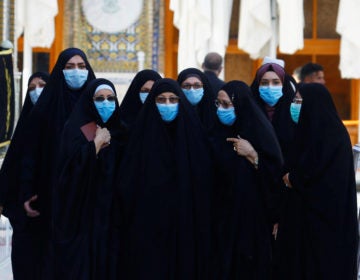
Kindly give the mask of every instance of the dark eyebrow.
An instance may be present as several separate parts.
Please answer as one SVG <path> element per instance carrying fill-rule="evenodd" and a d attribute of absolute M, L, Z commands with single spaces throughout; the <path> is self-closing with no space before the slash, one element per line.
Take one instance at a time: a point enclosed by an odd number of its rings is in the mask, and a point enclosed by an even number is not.
<path fill-rule="evenodd" d="M 86 63 L 84 62 L 75 63 L 71 62 L 67 62 L 66 65 L 86 65 Z"/>

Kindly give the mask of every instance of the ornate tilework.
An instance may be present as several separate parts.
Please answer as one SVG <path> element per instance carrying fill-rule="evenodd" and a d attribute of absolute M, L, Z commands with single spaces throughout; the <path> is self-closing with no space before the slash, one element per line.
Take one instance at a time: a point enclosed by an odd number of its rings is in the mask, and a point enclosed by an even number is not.
<path fill-rule="evenodd" d="M 163 54 L 164 50 L 163 45 L 163 12 L 164 0 L 145 0 L 143 10 L 138 21 L 128 28 L 123 32 L 115 33 L 105 33 L 97 30 L 88 23 L 81 9 L 81 0 L 65 0 L 64 40 L 64 47 L 78 47 L 85 51 L 93 68 L 97 72 L 138 72 L 137 53 L 142 50 L 145 54 L 144 68 L 150 68 L 163 73 Z"/>

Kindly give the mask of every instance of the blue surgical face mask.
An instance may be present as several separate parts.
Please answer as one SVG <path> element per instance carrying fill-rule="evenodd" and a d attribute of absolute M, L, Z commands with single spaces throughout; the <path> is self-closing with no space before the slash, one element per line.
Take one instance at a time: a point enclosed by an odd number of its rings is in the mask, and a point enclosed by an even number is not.
<path fill-rule="evenodd" d="M 140 92 L 139 94 L 141 102 L 144 103 L 149 93 L 147 92 Z"/>
<path fill-rule="evenodd" d="M 204 90 L 203 88 L 195 89 L 192 88 L 188 90 L 186 89 L 182 89 L 185 95 L 189 102 L 193 105 L 197 105 L 201 100 L 204 94 Z"/>
<path fill-rule="evenodd" d="M 35 89 L 29 92 L 30 98 L 33 104 L 35 105 L 43 89 L 44 88 L 36 87 Z"/>
<path fill-rule="evenodd" d="M 291 103 L 290 108 L 290 112 L 292 120 L 296 123 L 298 123 L 300 113 L 301 109 L 301 106 L 302 104 Z"/>
<path fill-rule="evenodd" d="M 162 120 L 166 122 L 170 122 L 174 120 L 177 117 L 178 113 L 178 103 L 174 104 L 164 104 L 156 103 L 156 105 L 158 109 L 161 116 Z"/>
<path fill-rule="evenodd" d="M 226 109 L 221 107 L 218 107 L 217 111 L 217 115 L 221 123 L 225 125 L 229 126 L 233 125 L 236 119 L 235 110 L 234 106 Z"/>
<path fill-rule="evenodd" d="M 88 70 L 82 69 L 67 69 L 63 71 L 65 79 L 65 80 L 67 84 L 70 89 L 79 89 L 84 85 L 87 80 L 88 74 Z"/>
<path fill-rule="evenodd" d="M 106 99 L 106 100 L 99 102 L 95 101 L 94 103 L 97 110 L 103 122 L 106 123 L 109 119 L 115 110 L 116 102 L 113 101 L 111 102 Z"/>
<path fill-rule="evenodd" d="M 259 88 L 260 96 L 265 103 L 272 107 L 277 103 L 282 96 L 283 95 L 282 90 L 282 86 L 260 86 Z"/>

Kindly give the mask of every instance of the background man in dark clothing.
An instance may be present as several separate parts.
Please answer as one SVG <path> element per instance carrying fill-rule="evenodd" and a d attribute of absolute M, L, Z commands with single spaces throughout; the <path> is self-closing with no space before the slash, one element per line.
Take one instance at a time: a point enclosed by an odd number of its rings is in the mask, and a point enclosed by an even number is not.
<path fill-rule="evenodd" d="M 220 54 L 219 54 L 215 52 L 209 52 L 205 57 L 202 66 L 204 73 L 208 79 L 211 87 L 212 87 L 214 94 L 217 95 L 217 93 L 220 89 L 225 83 L 224 81 L 218 78 L 218 77 L 222 70 L 222 63 L 223 59 Z"/>
<path fill-rule="evenodd" d="M 324 70 L 322 66 L 318 64 L 314 63 L 306 63 L 301 69 L 300 73 L 300 77 L 301 83 L 319 83 L 325 85 Z"/>

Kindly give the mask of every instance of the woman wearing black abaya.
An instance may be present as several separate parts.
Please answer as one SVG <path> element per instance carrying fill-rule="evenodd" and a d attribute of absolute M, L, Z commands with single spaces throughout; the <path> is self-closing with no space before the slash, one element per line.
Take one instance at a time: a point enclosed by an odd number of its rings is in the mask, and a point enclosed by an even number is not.
<path fill-rule="evenodd" d="M 291 119 L 289 108 L 292 101 L 295 95 L 296 87 L 296 81 L 289 75 L 287 75 L 283 67 L 275 63 L 266 63 L 258 69 L 254 80 L 251 86 L 256 101 L 268 118 L 273 126 L 284 156 L 285 166 L 287 166 L 287 158 L 291 153 L 290 148 L 294 140 L 295 123 Z"/>
<path fill-rule="evenodd" d="M 0 175 L 0 180 L 1 184 L 0 191 L 0 203 L 3 207 L 3 214 L 8 217 L 13 228 L 11 258 L 13 275 L 15 279 L 28 279 L 33 273 L 35 265 L 34 264 L 38 251 L 36 246 L 38 238 L 31 229 L 31 224 L 27 222 L 30 220 L 26 215 L 22 203 L 19 203 L 20 183 L 18 179 L 19 170 L 21 170 L 21 161 L 23 153 L 27 146 L 27 139 L 22 136 L 24 123 L 26 122 L 29 114 L 33 108 L 39 96 L 49 77 L 48 73 L 40 72 L 33 73 L 28 81 L 28 87 L 23 107 L 8 149 L 1 168 Z"/>
<path fill-rule="evenodd" d="M 216 174 L 213 211 L 214 219 L 215 245 L 219 271 L 215 279 L 270 279 L 270 261 L 271 257 L 270 234 L 270 229 L 266 214 L 266 210 L 264 202 L 264 189 L 275 184 L 274 178 L 280 175 L 282 164 L 282 157 L 280 147 L 273 129 L 270 123 L 262 113 L 253 98 L 249 87 L 241 81 L 231 81 L 224 85 L 219 92 L 216 102 L 218 119 L 214 130 L 212 142 L 216 163 Z"/>
<path fill-rule="evenodd" d="M 284 157 L 284 166 L 282 175 L 287 173 L 288 160 L 291 155 L 291 146 L 294 140 L 295 123 L 291 119 L 289 108 L 292 101 L 295 95 L 296 86 L 296 82 L 291 76 L 286 74 L 285 69 L 274 61 L 274 62 L 267 60 L 268 63 L 263 64 L 257 71 L 255 78 L 251 86 L 252 91 L 258 104 L 267 117 L 270 121 L 274 129 Z M 276 240 L 277 236 L 279 219 L 281 214 L 283 201 L 287 199 L 287 191 L 281 179 L 282 176 L 279 176 L 278 183 L 275 188 L 271 190 L 268 195 L 267 202 L 269 206 L 269 210 L 271 222 L 274 224 L 272 233 L 273 235 L 273 271 L 276 280 L 277 262 L 277 252 L 276 248 L 277 244 Z"/>
<path fill-rule="evenodd" d="M 176 81 L 169 79 L 160 79 L 154 85 L 134 126 L 121 168 L 119 169 L 120 177 L 117 184 L 118 194 L 114 203 L 117 208 L 115 212 L 115 220 L 119 243 L 118 279 L 141 280 L 145 279 L 154 280 L 183 279 L 189 280 L 198 279 L 211 279 L 209 262 L 210 252 L 210 197 L 212 182 L 211 178 L 212 172 L 206 133 L 203 130 L 194 110 L 188 102 Z"/>
<path fill-rule="evenodd" d="M 54 275 L 56 279 L 107 279 L 109 247 L 109 229 L 110 209 L 112 201 L 115 170 L 121 158 L 125 142 L 125 131 L 119 116 L 119 107 L 114 86 L 110 81 L 103 79 L 95 79 L 89 83 L 85 93 L 81 97 L 64 128 L 60 150 L 59 167 L 60 175 L 54 188 L 54 197 L 53 201 L 55 264 Z"/>
<path fill-rule="evenodd" d="M 128 89 L 120 106 L 120 114 L 121 118 L 129 129 L 133 125 L 139 112 L 143 105 L 155 81 L 162 78 L 155 70 L 146 69 L 137 73 L 131 83 Z"/>
<path fill-rule="evenodd" d="M 214 117 L 215 113 L 215 108 L 213 105 L 215 98 L 215 94 L 212 89 L 207 78 L 203 72 L 195 68 L 187 68 L 180 72 L 178 76 L 177 80 L 190 104 L 194 107 L 197 113 L 204 128 L 210 133 L 213 127 L 215 119 Z"/>
<path fill-rule="evenodd" d="M 338 115 L 330 94 L 322 84 L 307 84 L 300 88 L 297 103 L 300 103 L 302 97 L 302 105 L 295 106 L 292 104 L 292 115 L 297 124 L 296 139 L 294 143 L 295 153 L 291 159 L 290 172 L 284 176 L 284 181 L 288 186 L 296 203 L 289 199 L 279 229 L 279 240 L 281 247 L 280 279 L 307 280 L 317 279 L 350 280 L 357 279 L 356 272 L 356 261 L 358 238 L 356 187 L 353 162 L 352 146 L 346 129 Z M 297 213 L 296 222 L 292 216 L 293 212 Z"/>
<path fill-rule="evenodd" d="M 4 206 L 4 215 L 10 218 L 13 208 L 18 200 L 15 198 L 18 194 L 18 187 L 15 181 L 18 168 L 14 166 L 19 162 L 19 156 L 21 156 L 20 150 L 23 149 L 26 144 L 23 138 L 18 136 L 22 133 L 22 128 L 30 112 L 33 108 L 43 88 L 48 80 L 49 76 L 47 73 L 41 72 L 36 72 L 30 76 L 28 83 L 28 87 L 23 107 L 22 108 L 20 116 L 17 122 L 16 128 L 11 140 L 11 143 L 5 157 L 0 173 L 1 178 L 0 197 L 0 205 Z"/>
<path fill-rule="evenodd" d="M 52 182 L 54 169 L 55 157 L 59 145 L 61 132 L 64 124 L 71 112 L 75 104 L 82 93 L 88 82 L 95 78 L 94 74 L 88 62 L 85 54 L 80 49 L 70 48 L 65 50 L 60 54 L 51 74 L 48 83 L 38 101 L 36 106 L 29 116 L 30 120 L 25 127 L 28 138 L 28 148 L 26 154 L 26 158 L 23 163 L 25 171 L 22 178 L 25 189 L 23 196 L 23 202 L 27 201 L 25 207 L 29 216 L 38 216 L 28 206 L 30 201 L 38 203 L 36 208 L 43 218 L 49 214 L 49 202 L 50 186 Z"/>
<path fill-rule="evenodd" d="M 50 235 L 51 201 L 51 188 L 55 178 L 56 161 L 63 127 L 78 99 L 82 93 L 88 82 L 95 78 L 94 74 L 84 52 L 76 48 L 70 48 L 65 50 L 60 54 L 56 63 L 52 71 L 48 82 L 38 100 L 36 105 L 29 115 L 28 120 L 24 126 L 24 132 L 23 136 L 27 141 L 27 146 L 23 157 L 20 175 L 22 195 L 19 202 L 23 203 L 27 214 L 31 219 L 32 226 L 40 240 L 37 246 L 41 251 L 47 246 Z M 41 269 L 45 266 L 43 265 L 42 253 L 36 262 Z M 41 279 L 39 275 L 34 279 Z M 45 259 L 49 260 L 49 256 Z"/>

